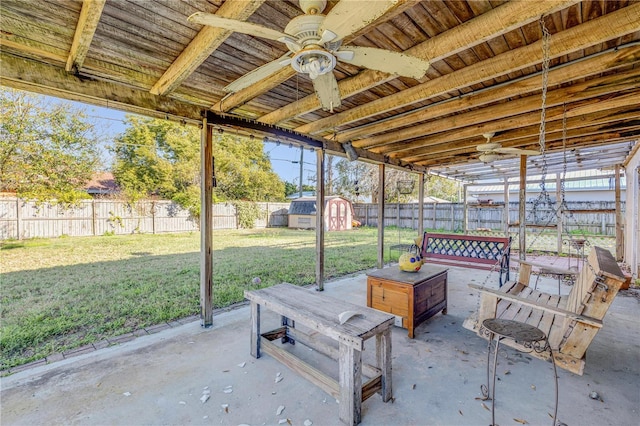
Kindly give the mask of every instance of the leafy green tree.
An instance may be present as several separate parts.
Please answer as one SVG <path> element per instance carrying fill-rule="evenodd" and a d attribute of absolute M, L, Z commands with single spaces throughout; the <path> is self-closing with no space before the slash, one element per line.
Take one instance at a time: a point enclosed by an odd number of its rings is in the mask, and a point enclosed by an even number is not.
<path fill-rule="evenodd" d="M 115 160 L 113 172 L 116 179 L 129 199 L 134 201 L 154 195 L 174 201 L 190 211 L 193 216 L 198 217 L 200 210 L 200 146 L 201 130 L 194 126 L 182 125 L 169 121 L 128 115 L 126 121 L 128 126 L 124 133 L 116 139 L 114 148 Z M 214 202 L 239 200 L 256 201 L 283 200 L 284 185 L 277 175 L 272 171 L 269 159 L 263 152 L 263 141 L 256 139 L 223 135 L 214 136 L 214 155 L 217 186 L 214 190 Z"/>
<path fill-rule="evenodd" d="M 155 195 L 173 200 L 191 211 L 197 217 L 199 210 L 199 149 L 200 132 L 198 128 L 191 126 L 182 126 L 168 121 L 128 115 L 126 119 L 127 128 L 123 134 L 116 138 L 113 150 L 115 157 L 113 172 L 116 179 L 128 199 L 134 202 L 140 199 Z"/>
<path fill-rule="evenodd" d="M 217 183 L 217 187 L 214 192 L 214 201 L 244 200 L 249 201 L 284 201 L 285 185 L 277 174 L 273 171 L 269 157 L 264 152 L 264 146 L 262 139 L 258 139 L 225 134 L 214 136 L 214 146 L 215 168 Z"/>
<path fill-rule="evenodd" d="M 294 183 L 285 181 L 284 183 L 285 187 L 285 195 L 288 196 L 294 194 L 299 194 L 300 190 L 300 189 L 299 185 Z M 316 187 L 312 185 L 304 184 L 303 183 L 303 188 L 302 188 L 304 192 L 311 191 L 315 191 Z"/>
<path fill-rule="evenodd" d="M 51 202 L 65 204 L 73 204 L 89 195 L 82 189 L 100 167 L 100 139 L 93 124 L 88 122 L 85 112 L 68 103 L 48 101 L 45 97 L 11 89 L 0 89 L 0 192 L 15 192 L 19 197 L 40 202 Z"/>
<path fill-rule="evenodd" d="M 333 178 L 333 193 L 356 201 L 363 198 L 369 198 L 376 203 L 378 199 L 378 166 L 357 161 L 351 162 L 345 159 L 341 159 L 336 162 L 335 168 L 338 175 Z M 418 199 L 418 192 L 419 188 L 417 174 L 393 168 L 385 168 L 385 189 L 384 194 L 386 202 L 407 202 Z M 437 176 L 429 176 L 425 195 L 441 198 L 451 201 L 457 201 L 457 182 Z M 413 182 L 413 191 L 409 194 L 401 194 L 397 187 L 405 182 Z"/>

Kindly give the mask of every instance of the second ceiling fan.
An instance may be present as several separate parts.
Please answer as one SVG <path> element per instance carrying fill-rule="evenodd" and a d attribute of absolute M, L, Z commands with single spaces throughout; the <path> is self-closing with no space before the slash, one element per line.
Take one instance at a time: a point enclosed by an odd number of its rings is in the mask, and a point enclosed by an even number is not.
<path fill-rule="evenodd" d="M 477 145 L 476 149 L 480 152 L 479 160 L 486 163 L 516 155 L 539 155 L 541 152 L 534 150 L 524 149 L 509 147 L 504 147 L 498 142 L 490 142 L 490 140 L 496 133 L 491 132 L 489 133 L 484 133 L 483 136 L 486 140 L 486 143 Z"/>
<path fill-rule="evenodd" d="M 254 36 L 282 42 L 287 46 L 289 52 L 280 58 L 259 67 L 232 82 L 223 89 L 228 92 L 236 92 L 269 77 L 284 67 L 290 65 L 295 71 L 308 75 L 311 79 L 316 93 L 323 109 L 331 111 L 341 105 L 341 95 L 333 70 L 339 61 L 362 67 L 410 78 L 418 79 L 424 76 L 429 66 L 429 62 L 419 58 L 398 52 L 383 49 L 350 45 L 342 46 L 342 40 L 360 30 L 383 15 L 397 4 L 397 0 L 364 1 L 360 0 L 341 0 L 326 16 L 321 13 L 326 5 L 326 0 L 300 0 L 300 7 L 306 13 L 292 19 L 282 32 L 253 23 L 220 17 L 213 14 L 198 12 L 187 18 L 191 22 L 221 28 Z"/>

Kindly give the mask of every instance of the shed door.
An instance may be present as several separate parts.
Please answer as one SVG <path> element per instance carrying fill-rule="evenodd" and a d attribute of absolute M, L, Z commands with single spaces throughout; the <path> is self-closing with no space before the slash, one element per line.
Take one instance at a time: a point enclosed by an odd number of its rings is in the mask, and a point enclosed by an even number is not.
<path fill-rule="evenodd" d="M 328 211 L 329 225 L 329 231 L 338 230 L 347 230 L 347 213 L 348 203 L 344 200 L 332 200 L 329 205 Z"/>

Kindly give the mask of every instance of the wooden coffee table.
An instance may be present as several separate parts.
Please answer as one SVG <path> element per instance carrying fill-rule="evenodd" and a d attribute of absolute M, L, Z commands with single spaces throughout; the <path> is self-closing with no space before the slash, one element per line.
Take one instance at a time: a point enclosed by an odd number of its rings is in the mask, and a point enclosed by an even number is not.
<path fill-rule="evenodd" d="M 367 274 L 367 306 L 393 314 L 398 318 L 397 325 L 407 329 L 409 338 L 414 338 L 414 328 L 440 311 L 445 315 L 447 311 L 447 274 L 448 268 L 424 264 L 418 272 L 404 272 L 395 267 L 378 270 Z"/>

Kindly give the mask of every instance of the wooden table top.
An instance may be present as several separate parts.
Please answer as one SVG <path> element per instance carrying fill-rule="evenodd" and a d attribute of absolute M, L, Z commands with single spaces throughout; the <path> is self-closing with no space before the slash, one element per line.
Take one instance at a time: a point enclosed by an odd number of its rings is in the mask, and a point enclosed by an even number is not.
<path fill-rule="evenodd" d="M 272 311 L 319 331 L 324 335 L 362 350 L 364 340 L 389 328 L 394 324 L 395 319 L 393 315 L 364 306 L 358 305 L 328 296 L 320 292 L 285 283 L 266 288 L 252 291 L 245 291 L 245 297 L 249 300 L 259 304 Z M 339 315 L 350 311 L 353 315 L 348 320 L 341 324 Z"/>
<path fill-rule="evenodd" d="M 402 271 L 396 266 L 392 266 L 388 268 L 380 269 L 367 273 L 367 276 L 395 281 L 405 284 L 415 285 L 433 277 L 448 270 L 448 268 L 429 264 L 424 264 L 418 272 L 410 272 Z"/>

